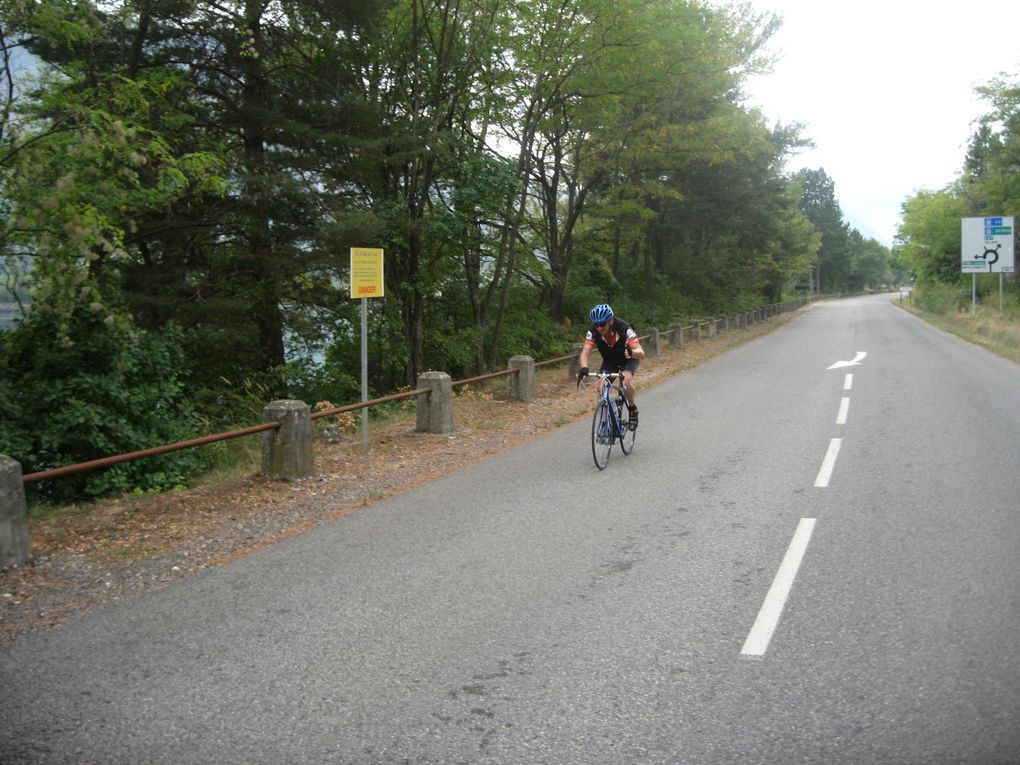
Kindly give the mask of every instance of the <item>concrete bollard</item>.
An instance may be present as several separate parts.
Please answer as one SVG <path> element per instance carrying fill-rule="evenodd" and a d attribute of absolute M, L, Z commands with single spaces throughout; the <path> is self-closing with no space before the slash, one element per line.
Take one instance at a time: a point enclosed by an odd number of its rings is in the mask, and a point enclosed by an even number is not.
<path fill-rule="evenodd" d="M 0 569 L 29 562 L 31 558 L 27 524 L 27 511 L 20 463 L 5 455 L 0 455 Z"/>
<path fill-rule="evenodd" d="M 516 374 L 508 375 L 509 399 L 532 404 L 536 399 L 535 366 L 534 358 L 526 355 L 519 355 L 509 358 L 508 368 L 519 370 Z"/>
<path fill-rule="evenodd" d="M 677 350 L 684 350 L 684 345 L 683 326 L 678 323 L 673 323 L 670 325 L 669 336 L 669 344 L 672 349 Z"/>
<path fill-rule="evenodd" d="M 416 431 L 440 435 L 453 433 L 452 381 L 448 373 L 432 371 L 420 374 L 417 381 L 417 388 L 428 389 L 428 393 L 417 396 L 417 418 Z"/>
<path fill-rule="evenodd" d="M 570 361 L 568 368 L 568 380 L 575 380 L 580 367 L 578 357 L 575 355 Z M 579 354 L 583 349 L 583 343 L 578 343 L 571 346 L 571 354 Z"/>
<path fill-rule="evenodd" d="M 280 427 L 263 433 L 262 474 L 270 479 L 288 481 L 310 476 L 313 470 L 310 410 L 306 403 L 296 400 L 279 400 L 268 403 L 263 411 L 263 422 L 279 421 Z"/>
<path fill-rule="evenodd" d="M 642 331 L 642 336 L 647 336 L 647 342 L 642 344 L 647 357 L 655 357 L 659 355 L 660 351 L 660 333 L 658 329 L 654 327 L 649 327 Z"/>

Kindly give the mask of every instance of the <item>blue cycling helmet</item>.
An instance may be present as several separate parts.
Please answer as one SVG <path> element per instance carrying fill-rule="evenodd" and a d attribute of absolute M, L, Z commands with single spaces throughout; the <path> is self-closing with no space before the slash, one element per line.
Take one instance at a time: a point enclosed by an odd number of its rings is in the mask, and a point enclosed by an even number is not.
<path fill-rule="evenodd" d="M 592 308 L 589 314 L 592 323 L 597 324 L 605 323 L 613 317 L 613 312 L 611 307 L 606 304 L 600 304 Z"/>

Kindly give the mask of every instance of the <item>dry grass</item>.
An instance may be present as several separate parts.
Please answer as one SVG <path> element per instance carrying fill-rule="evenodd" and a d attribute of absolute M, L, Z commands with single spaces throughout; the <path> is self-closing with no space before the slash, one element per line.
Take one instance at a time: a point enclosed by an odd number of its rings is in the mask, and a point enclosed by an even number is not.
<path fill-rule="evenodd" d="M 979 345 L 996 354 L 1020 364 L 1020 314 L 1008 308 L 1000 313 L 998 306 L 978 305 L 976 311 L 972 313 L 970 309 L 935 312 L 923 309 L 912 303 L 896 301 L 896 304 L 935 326 L 975 344 Z"/>

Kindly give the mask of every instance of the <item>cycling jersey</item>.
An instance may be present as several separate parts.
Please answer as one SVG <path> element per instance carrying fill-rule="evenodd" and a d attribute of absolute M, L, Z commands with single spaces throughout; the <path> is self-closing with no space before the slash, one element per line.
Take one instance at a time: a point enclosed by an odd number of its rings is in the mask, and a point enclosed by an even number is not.
<path fill-rule="evenodd" d="M 597 346 L 603 360 L 601 372 L 614 372 L 624 369 L 629 369 L 632 373 L 636 371 L 638 359 L 627 359 L 623 350 L 628 347 L 633 348 L 640 344 L 637 334 L 629 324 L 621 319 L 615 317 L 611 320 L 610 331 L 603 335 L 598 332 L 594 324 L 589 327 L 585 340 L 585 346 Z"/>

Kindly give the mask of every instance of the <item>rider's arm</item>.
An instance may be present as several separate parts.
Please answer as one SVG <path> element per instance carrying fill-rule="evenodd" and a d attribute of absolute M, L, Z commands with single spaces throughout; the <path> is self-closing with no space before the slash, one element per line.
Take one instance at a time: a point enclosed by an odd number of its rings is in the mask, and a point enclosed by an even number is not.
<path fill-rule="evenodd" d="M 640 359 L 644 359 L 645 353 L 639 341 L 635 339 L 629 343 L 627 349 L 629 353 L 629 358 Z"/>
<path fill-rule="evenodd" d="M 589 367 L 589 361 L 594 345 L 587 342 L 585 342 L 580 353 L 579 360 L 579 367 Z"/>

